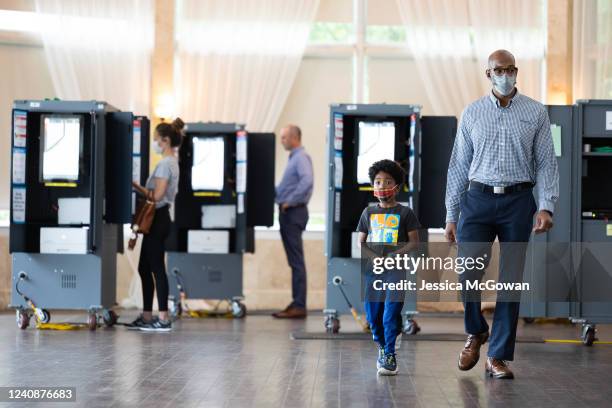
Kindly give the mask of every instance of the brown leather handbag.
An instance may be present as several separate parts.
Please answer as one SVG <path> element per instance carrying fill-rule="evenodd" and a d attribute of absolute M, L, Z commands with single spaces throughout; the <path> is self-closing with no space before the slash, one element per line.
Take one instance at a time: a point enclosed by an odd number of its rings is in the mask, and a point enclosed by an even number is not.
<path fill-rule="evenodd" d="M 136 212 L 134 216 L 131 228 L 132 232 L 128 244 L 128 249 L 133 250 L 137 242 L 138 237 L 138 233 L 145 234 L 149 233 L 155 214 L 155 203 L 153 193 L 152 191 L 148 191 L 146 197 L 145 197 L 139 201 Z"/>

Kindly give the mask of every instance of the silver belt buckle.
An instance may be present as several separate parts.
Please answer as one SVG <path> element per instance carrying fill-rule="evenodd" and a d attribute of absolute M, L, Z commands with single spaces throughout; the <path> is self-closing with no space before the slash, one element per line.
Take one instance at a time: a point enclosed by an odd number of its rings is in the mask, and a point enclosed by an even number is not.
<path fill-rule="evenodd" d="M 494 194 L 504 194 L 505 190 L 505 188 L 503 187 L 494 186 L 493 189 Z"/>

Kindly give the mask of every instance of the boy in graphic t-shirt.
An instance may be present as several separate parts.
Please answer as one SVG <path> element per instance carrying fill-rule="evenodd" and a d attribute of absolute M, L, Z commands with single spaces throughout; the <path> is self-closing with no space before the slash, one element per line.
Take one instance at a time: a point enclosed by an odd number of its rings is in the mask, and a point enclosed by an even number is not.
<path fill-rule="evenodd" d="M 405 179 L 406 174 L 399 164 L 390 160 L 382 160 L 373 164 L 369 170 L 369 175 L 374 191 L 374 195 L 380 202 L 376 205 L 365 208 L 360 218 L 357 229 L 360 243 L 370 243 L 383 244 L 386 253 L 396 245 L 399 249 L 408 242 L 415 243 L 419 242 L 418 231 L 420 224 L 413 211 L 409 208 L 398 203 L 396 197 Z M 373 333 L 373 339 L 377 344 L 379 350 L 377 362 L 377 372 L 381 375 L 396 375 L 398 371 L 395 353 L 395 343 L 402 330 L 402 320 L 401 313 L 403 306 L 403 295 L 375 292 L 370 281 L 366 287 L 365 311 L 367 320 Z M 385 279 L 386 271 L 375 279 Z"/>

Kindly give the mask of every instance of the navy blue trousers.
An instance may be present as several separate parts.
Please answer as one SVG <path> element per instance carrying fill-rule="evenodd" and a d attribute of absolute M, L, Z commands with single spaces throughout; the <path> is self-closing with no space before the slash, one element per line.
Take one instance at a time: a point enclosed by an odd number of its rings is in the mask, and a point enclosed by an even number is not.
<path fill-rule="evenodd" d="M 527 245 L 533 226 L 533 217 L 537 208 L 531 188 L 513 194 L 497 195 L 476 190 L 468 190 L 462 199 L 459 220 L 457 228 L 458 256 L 477 257 L 489 253 L 486 259 L 490 259 L 491 244 L 497 236 L 500 244 L 499 282 L 518 282 L 522 280 Z M 487 356 L 503 360 L 513 361 L 517 326 L 519 314 L 520 297 L 502 299 L 498 293 Z M 466 294 L 464 290 L 463 295 L 465 311 L 465 329 L 468 334 L 477 334 L 489 331 L 489 327 L 481 312 L 481 302 L 472 293 Z M 465 273 L 460 276 L 460 282 L 469 279 L 480 279 L 485 271 L 471 271 L 475 273 Z"/>
<path fill-rule="evenodd" d="M 279 217 L 280 231 L 283 244 L 289 265 L 292 271 L 292 294 L 293 300 L 290 306 L 302 308 L 306 308 L 307 281 L 303 245 L 302 234 L 305 229 L 309 217 L 308 210 L 306 206 L 288 208 L 285 212 L 280 212 Z"/>
<path fill-rule="evenodd" d="M 366 318 L 372 332 L 373 340 L 381 347 L 383 347 L 386 353 L 394 354 L 396 339 L 402 331 L 403 325 L 402 317 L 401 313 L 403 308 L 405 295 L 405 291 L 379 291 L 374 289 L 373 284 L 374 280 L 379 280 L 383 282 L 399 282 L 406 277 L 404 271 L 394 273 L 388 272 L 378 275 L 368 272 L 365 277 L 365 294 L 364 309 L 366 314 Z"/>

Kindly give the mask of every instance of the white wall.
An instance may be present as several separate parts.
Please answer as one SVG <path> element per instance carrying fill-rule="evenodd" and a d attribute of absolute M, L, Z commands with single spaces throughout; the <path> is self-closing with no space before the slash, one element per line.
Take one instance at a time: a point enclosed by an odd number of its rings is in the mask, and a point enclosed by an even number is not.
<path fill-rule="evenodd" d="M 292 123 L 301 127 L 303 144 L 313 160 L 315 182 L 313 195 L 309 208 L 311 213 L 323 213 L 325 208 L 326 146 L 326 129 L 329 119 L 329 104 L 334 103 L 343 103 L 350 102 L 351 96 L 351 58 L 315 58 L 305 57 L 302 63 L 276 128 L 277 139 L 276 148 L 276 183 L 280 181 L 288 159 L 288 154 L 283 148 L 278 137 L 280 129 L 287 123 Z"/>
<path fill-rule="evenodd" d="M 431 104 L 427 95 L 421 79 L 418 74 L 417 67 L 412 59 L 391 57 L 393 58 L 373 57 L 368 60 L 369 82 L 369 103 L 407 104 L 422 105 L 424 114 L 432 112 Z"/>
<path fill-rule="evenodd" d="M 0 95 L 0 144 L 0 209 L 8 209 L 10 196 L 10 165 L 11 143 L 11 115 L 13 100 L 18 99 L 41 99 L 54 97 L 53 87 L 46 63 L 43 49 L 38 46 L 0 44 Z"/>

